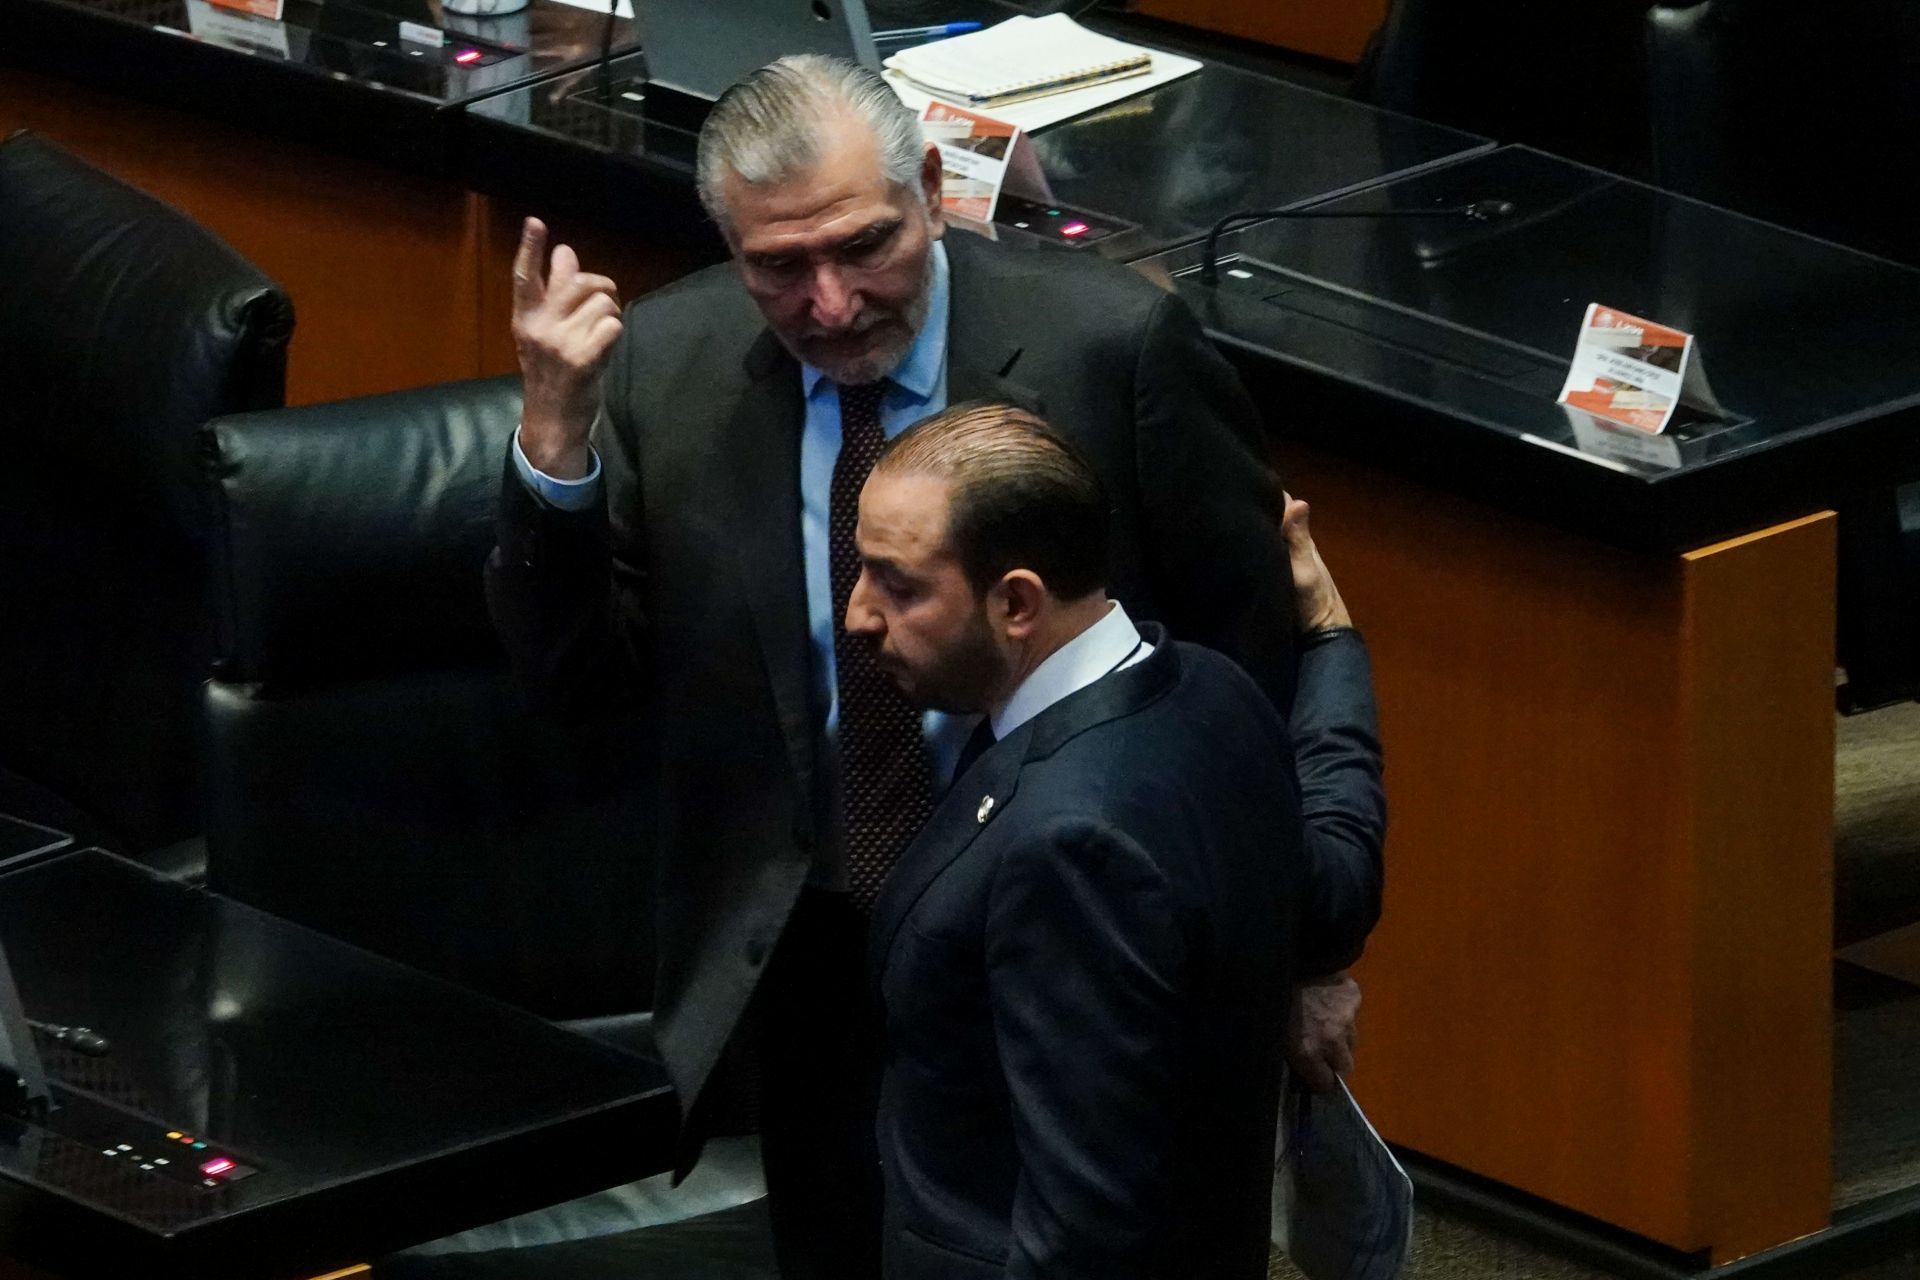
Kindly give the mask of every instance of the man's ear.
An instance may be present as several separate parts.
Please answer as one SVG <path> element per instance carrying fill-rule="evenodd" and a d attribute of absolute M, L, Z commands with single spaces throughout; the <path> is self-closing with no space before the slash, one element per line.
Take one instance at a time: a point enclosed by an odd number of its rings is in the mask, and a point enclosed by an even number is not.
<path fill-rule="evenodd" d="M 944 235 L 945 223 L 942 197 L 943 183 L 943 170 L 939 149 L 935 143 L 928 141 L 924 145 L 920 178 L 923 195 L 926 205 L 931 238 L 938 239 Z"/>
<path fill-rule="evenodd" d="M 1005 604 L 1002 624 L 1009 639 L 1025 639 L 1032 635 L 1046 607 L 1049 593 L 1040 578 L 1030 570 L 1016 569 L 1007 573 L 996 586 Z"/>

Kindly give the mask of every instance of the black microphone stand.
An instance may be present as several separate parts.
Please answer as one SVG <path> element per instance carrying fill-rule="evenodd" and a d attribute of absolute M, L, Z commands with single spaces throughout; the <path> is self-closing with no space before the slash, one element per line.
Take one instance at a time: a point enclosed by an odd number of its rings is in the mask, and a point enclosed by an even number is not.
<path fill-rule="evenodd" d="M 1235 224 L 1277 219 L 1337 218 L 1354 219 L 1381 219 L 1398 218 L 1435 219 L 1462 218 L 1475 221 L 1493 221 L 1511 214 L 1515 208 L 1511 202 L 1502 200 L 1482 200 L 1459 206 L 1418 210 L 1334 210 L 1250 209 L 1227 214 L 1214 224 L 1205 239 L 1199 279 L 1210 287 L 1218 284 L 1217 250 L 1219 238 L 1227 228 Z"/>
<path fill-rule="evenodd" d="M 600 48 L 597 64 L 598 80 L 600 85 L 603 105 L 612 107 L 612 99 L 610 67 L 619 0 L 609 0 L 601 33 Z"/>

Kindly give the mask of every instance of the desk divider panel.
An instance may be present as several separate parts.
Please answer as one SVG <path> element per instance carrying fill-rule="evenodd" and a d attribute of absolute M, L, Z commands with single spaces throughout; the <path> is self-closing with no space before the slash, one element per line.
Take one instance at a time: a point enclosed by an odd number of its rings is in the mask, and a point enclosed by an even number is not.
<path fill-rule="evenodd" d="M 1834 660 L 1836 517 L 1824 512 L 1686 553 L 1681 557 L 1687 590 L 1684 629 L 1693 797 L 1692 851 L 1697 871 L 1693 940 L 1695 1217 L 1717 1264 L 1826 1227 L 1831 1196 Z"/>
<path fill-rule="evenodd" d="M 1833 517 L 1827 512 L 1681 555 L 1621 551 L 1317 452 L 1287 447 L 1279 460 L 1287 488 L 1313 503 L 1315 533 L 1374 652 L 1391 808 L 1385 916 L 1358 971 L 1367 998 L 1355 1090 L 1387 1139 L 1679 1249 L 1726 1261 L 1825 1227 L 1830 1197 Z"/>

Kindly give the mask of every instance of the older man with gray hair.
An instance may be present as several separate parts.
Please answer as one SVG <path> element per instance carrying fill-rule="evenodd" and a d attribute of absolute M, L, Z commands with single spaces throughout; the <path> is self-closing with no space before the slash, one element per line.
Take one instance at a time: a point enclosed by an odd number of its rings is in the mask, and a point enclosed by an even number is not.
<path fill-rule="evenodd" d="M 1279 520 L 1282 500 L 1249 398 L 1184 306 L 1128 271 L 1082 254 L 1016 251 L 944 230 L 939 155 L 881 79 L 849 63 L 806 55 L 752 73 L 718 101 L 699 137 L 699 189 L 734 258 L 620 309 L 613 287 L 530 219 L 515 266 L 514 329 L 525 381 L 524 417 L 508 465 L 488 589 L 497 625 L 525 680 L 564 708 L 635 713 L 649 734 L 659 876 L 657 1043 L 688 1110 L 686 1161 L 716 1122 L 716 1065 L 757 1063 L 770 1202 L 782 1275 L 850 1280 L 878 1274 L 879 1196 L 872 1128 L 879 1048 L 862 962 L 869 910 L 892 865 L 946 786 L 974 720 L 913 709 L 841 626 L 860 567 L 852 536 L 861 485 L 888 438 L 953 401 L 991 398 L 1040 410 L 1089 461 L 1112 499 L 1113 594 L 1132 613 L 1236 658 L 1283 713 L 1292 701 L 1294 604 Z M 1377 883 L 1377 829 L 1350 843 L 1340 885 Z M 1323 1069 L 1343 1066 L 1347 1023 L 1338 1021 L 1313 1054 Z"/>

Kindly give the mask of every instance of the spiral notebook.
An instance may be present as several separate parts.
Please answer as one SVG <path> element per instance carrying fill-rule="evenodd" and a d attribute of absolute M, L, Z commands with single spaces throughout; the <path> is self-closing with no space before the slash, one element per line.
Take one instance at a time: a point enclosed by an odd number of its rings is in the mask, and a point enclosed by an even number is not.
<path fill-rule="evenodd" d="M 1062 13 L 1040 18 L 1016 16 L 985 30 L 900 51 L 887 59 L 885 65 L 928 93 L 965 105 L 981 107 L 1017 102 L 1129 77 L 1150 74 L 1154 56 L 1149 50 L 1087 30 Z"/>

